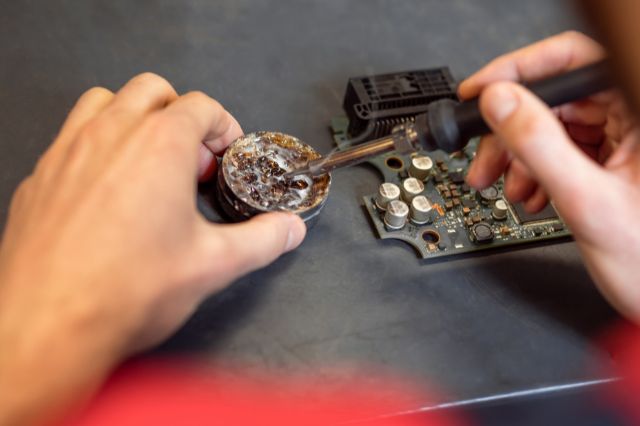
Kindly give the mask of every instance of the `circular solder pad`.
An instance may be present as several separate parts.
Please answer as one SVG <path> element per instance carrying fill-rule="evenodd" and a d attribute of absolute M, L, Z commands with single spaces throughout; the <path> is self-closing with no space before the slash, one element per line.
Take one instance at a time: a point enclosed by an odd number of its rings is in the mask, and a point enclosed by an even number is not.
<path fill-rule="evenodd" d="M 217 183 L 217 196 L 222 208 L 230 218 L 237 221 L 247 219 L 260 213 L 276 211 L 288 211 L 299 215 L 303 220 L 307 221 L 317 216 L 327 200 L 331 182 L 330 174 L 315 176 L 307 175 L 285 176 L 289 172 L 305 166 L 310 160 L 320 158 L 320 154 L 311 147 L 292 136 L 275 132 L 255 132 L 241 137 L 232 143 L 226 151 L 220 164 Z"/>

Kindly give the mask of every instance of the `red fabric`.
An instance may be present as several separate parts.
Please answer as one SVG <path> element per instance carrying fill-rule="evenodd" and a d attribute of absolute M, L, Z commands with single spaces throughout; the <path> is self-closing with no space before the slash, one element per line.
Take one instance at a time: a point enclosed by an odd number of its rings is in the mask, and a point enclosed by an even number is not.
<path fill-rule="evenodd" d="M 362 374 L 360 380 L 349 380 L 350 384 L 332 388 L 320 386 L 322 376 L 302 378 L 264 377 L 247 379 L 245 374 L 235 375 L 226 368 L 212 368 L 182 360 L 132 362 L 120 368 L 107 383 L 87 409 L 67 423 L 75 426 L 136 425 L 249 425 L 308 426 L 340 424 L 368 420 L 364 424 L 371 426 L 410 426 L 414 425 L 457 426 L 470 423 L 448 411 L 434 411 L 422 416 L 384 416 L 390 413 L 403 413 L 428 399 L 424 394 L 398 380 L 379 374 Z M 608 387 L 603 400 L 631 424 L 640 424 L 640 329 L 627 325 L 617 327 L 600 340 L 600 346 L 613 355 L 619 377 L 625 378 L 614 386 Z"/>
<path fill-rule="evenodd" d="M 376 419 L 374 425 L 423 425 L 456 426 L 463 424 L 459 419 L 447 418 L 441 413 L 433 413 L 418 420 L 405 417 L 379 417 L 384 414 L 401 412 L 407 409 L 406 402 L 418 397 L 417 393 L 393 380 L 388 380 L 385 389 L 374 389 L 349 385 L 343 386 L 338 390 L 311 386 L 312 379 L 261 378 L 257 380 L 239 379 L 223 371 L 219 374 L 209 368 L 198 367 L 195 363 L 173 362 L 136 362 L 123 367 L 114 375 L 87 409 L 70 424 L 75 426 L 134 425 L 256 425 L 301 426 L 328 425 L 360 420 Z M 371 383 L 371 377 L 364 377 L 360 383 Z"/>

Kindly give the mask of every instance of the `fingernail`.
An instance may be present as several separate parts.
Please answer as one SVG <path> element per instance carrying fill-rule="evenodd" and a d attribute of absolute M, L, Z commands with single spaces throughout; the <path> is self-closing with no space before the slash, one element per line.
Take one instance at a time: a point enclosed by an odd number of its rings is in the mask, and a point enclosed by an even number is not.
<path fill-rule="evenodd" d="M 489 88 L 483 96 L 484 104 L 484 112 L 490 122 L 497 126 L 513 113 L 519 104 L 519 99 L 511 87 L 503 84 L 499 84 Z"/>
<path fill-rule="evenodd" d="M 302 220 L 297 216 L 292 213 L 289 217 L 290 224 L 288 233 L 287 240 L 285 247 L 285 251 L 290 251 L 296 248 L 300 245 L 303 240 L 306 233 L 306 226 Z"/>

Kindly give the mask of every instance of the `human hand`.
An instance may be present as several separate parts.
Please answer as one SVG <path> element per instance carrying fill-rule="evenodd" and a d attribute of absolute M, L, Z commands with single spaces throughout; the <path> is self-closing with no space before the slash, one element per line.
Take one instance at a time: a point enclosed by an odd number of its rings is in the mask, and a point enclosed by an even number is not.
<path fill-rule="evenodd" d="M 637 129 L 619 96 L 611 92 L 551 110 L 521 85 L 506 81 L 526 81 L 539 79 L 574 69 L 602 58 L 604 53 L 601 47 L 581 33 L 568 32 L 498 58 L 461 84 L 459 91 L 461 97 L 466 99 L 480 95 L 480 109 L 495 135 L 483 137 L 466 180 L 476 188 L 486 187 L 505 173 L 505 194 L 511 202 L 523 201 L 528 211 L 538 211 L 547 203 L 547 193 L 572 231 L 589 271 L 601 290 L 613 305 L 636 322 L 640 322 L 640 288 L 635 281 L 640 274 L 640 230 L 637 226 L 637 213 L 640 209 L 640 148 Z"/>
<path fill-rule="evenodd" d="M 65 404 L 94 387 L 120 360 L 167 337 L 185 321 L 203 298 L 227 286 L 235 278 L 267 264 L 300 244 L 307 228 L 296 215 L 281 213 L 264 214 L 242 224 L 220 225 L 208 223 L 196 210 L 195 194 L 198 177 L 215 167 L 212 153 L 219 154 L 242 133 L 237 121 L 216 102 L 200 92 L 178 96 L 167 81 L 152 74 L 143 74 L 131 80 L 116 94 L 100 87 L 88 91 L 78 100 L 56 139 L 14 196 L 0 250 L 0 365 L 0 407 L 20 407 L 18 417 Z"/>

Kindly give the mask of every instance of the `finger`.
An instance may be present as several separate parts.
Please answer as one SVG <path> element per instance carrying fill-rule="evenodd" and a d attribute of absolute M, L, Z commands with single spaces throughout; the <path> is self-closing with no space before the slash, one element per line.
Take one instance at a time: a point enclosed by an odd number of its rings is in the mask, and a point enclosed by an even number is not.
<path fill-rule="evenodd" d="M 47 163 L 51 169 L 57 169 L 51 162 L 57 163 L 64 160 L 68 147 L 75 139 L 77 135 L 86 124 L 98 115 L 113 99 L 115 95 L 107 89 L 99 87 L 95 87 L 85 92 L 78 100 L 65 121 L 57 137 L 55 142 L 44 155 L 41 161 Z"/>
<path fill-rule="evenodd" d="M 502 56 L 496 59 L 460 84 L 458 91 L 461 98 L 466 99 L 478 96 L 482 89 L 491 83 L 505 80 L 526 82 L 541 79 L 577 68 L 596 61 L 604 56 L 604 51 L 600 45 L 585 35 L 574 31 L 570 31 L 547 39 Z"/>
<path fill-rule="evenodd" d="M 481 96 L 480 103 L 483 114 L 488 123 L 498 137 L 528 169 L 535 180 L 542 184 L 552 197 L 557 200 L 573 200 L 583 195 L 588 185 L 585 184 L 603 173 L 592 160 L 587 157 L 569 138 L 562 125 L 550 109 L 523 87 L 513 83 L 504 82 L 494 84 L 487 88 Z"/>
<path fill-rule="evenodd" d="M 469 185 L 477 189 L 483 189 L 487 187 L 497 180 L 502 175 L 508 164 L 509 160 L 508 154 L 506 150 L 494 135 L 489 135 L 482 138 L 479 144 L 474 158 L 466 178 Z"/>
<path fill-rule="evenodd" d="M 605 164 L 606 168 L 624 174 L 626 179 L 634 181 L 640 180 L 640 177 L 636 171 L 637 170 L 637 166 L 640 162 L 640 131 L 632 131 L 624 137 L 620 144 L 611 154 Z"/>
<path fill-rule="evenodd" d="M 504 192 L 508 200 L 514 203 L 519 202 L 528 198 L 533 194 L 538 186 L 537 182 L 532 177 L 524 164 L 519 159 L 515 159 L 511 163 L 507 172 L 505 175 Z"/>
<path fill-rule="evenodd" d="M 237 121 L 231 114 L 227 113 L 228 115 L 229 122 L 227 130 L 218 136 L 205 140 L 204 143 L 207 148 L 216 155 L 221 156 L 229 145 L 238 138 L 242 136 L 243 132 L 240 125 Z"/>
<path fill-rule="evenodd" d="M 586 145 L 597 150 L 597 146 L 603 142 L 605 134 L 604 127 L 602 126 L 593 126 L 574 124 L 569 123 L 565 125 L 566 131 L 573 140 L 580 145 Z"/>
<path fill-rule="evenodd" d="M 201 163 L 201 148 L 203 141 L 212 141 L 227 140 L 235 135 L 237 122 L 218 102 L 201 92 L 192 92 L 179 98 L 155 116 L 148 126 L 156 135 L 160 144 L 165 143 L 169 151 L 175 150 L 181 152 L 186 156 L 188 163 L 184 165 L 185 169 L 192 171 L 192 175 L 197 175 L 208 165 Z M 212 155 L 209 160 L 213 161 Z"/>
<path fill-rule="evenodd" d="M 524 202 L 524 207 L 526 211 L 533 214 L 537 213 L 543 209 L 547 205 L 548 201 L 548 197 L 545 190 L 540 186 L 538 186 L 531 196 L 527 198 Z"/>
<path fill-rule="evenodd" d="M 209 180 L 215 173 L 217 169 L 217 162 L 214 155 L 205 145 L 201 145 L 199 149 L 199 160 L 198 177 L 199 181 L 203 182 Z"/>
<path fill-rule="evenodd" d="M 168 81 L 161 76 L 151 73 L 144 73 L 134 77 L 128 82 L 117 92 L 116 97 L 110 106 L 109 111 L 116 111 L 122 109 L 128 114 L 145 114 L 151 111 L 157 110 L 166 106 L 171 102 L 178 98 L 176 91 Z"/>
<path fill-rule="evenodd" d="M 561 121 L 568 123 L 593 126 L 604 126 L 607 121 L 609 110 L 609 106 L 587 100 L 568 104 L 555 108 Z"/>
<path fill-rule="evenodd" d="M 217 169 L 217 163 L 216 156 L 222 156 L 227 147 L 235 140 L 243 135 L 243 132 L 239 124 L 235 118 L 229 114 L 230 121 L 229 128 L 219 137 L 205 141 L 200 150 L 200 166 L 199 181 L 209 181 Z"/>
<path fill-rule="evenodd" d="M 94 87 L 82 94 L 72 109 L 64 123 L 60 131 L 56 142 L 63 145 L 76 136 L 79 130 L 83 128 L 86 124 L 105 108 L 115 97 L 114 93 L 105 88 L 99 87 Z"/>
<path fill-rule="evenodd" d="M 144 73 L 133 78 L 120 89 L 112 100 L 91 123 L 91 131 L 89 138 L 94 140 L 98 139 L 106 141 L 117 142 L 123 140 L 122 136 L 130 132 L 132 128 L 140 124 L 145 117 L 151 113 L 162 109 L 177 98 L 177 94 L 169 82 L 160 76 L 150 73 Z"/>
<path fill-rule="evenodd" d="M 208 282 L 227 283 L 249 272 L 265 266 L 272 262 L 284 253 L 294 249 L 301 244 L 306 233 L 306 226 L 298 216 L 292 214 L 279 212 L 258 215 L 250 220 L 242 223 L 229 225 L 207 225 L 210 231 L 202 234 L 204 251 L 206 261 Z"/>

